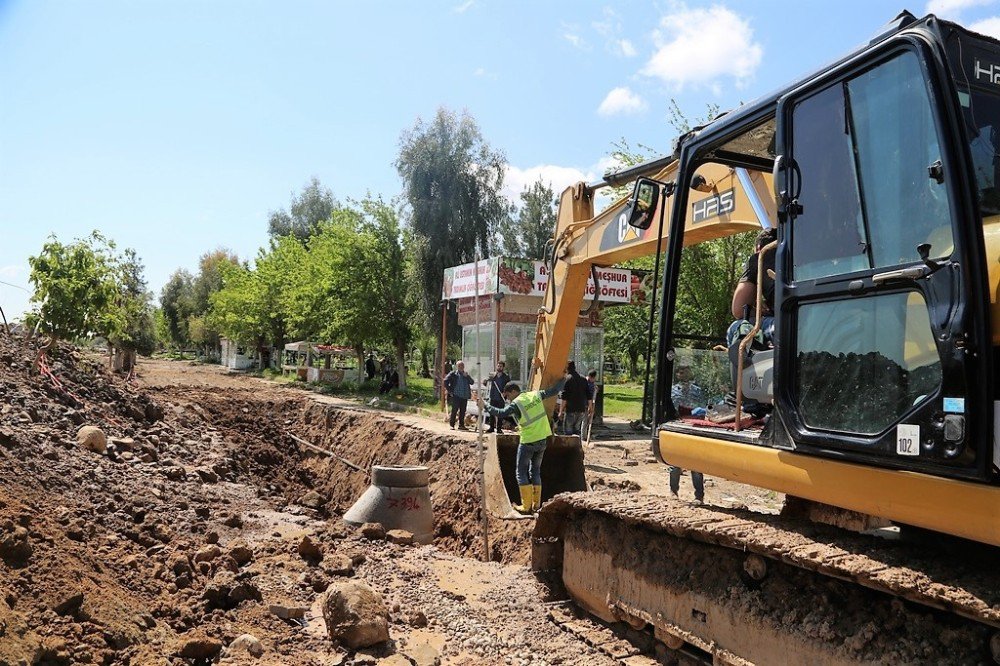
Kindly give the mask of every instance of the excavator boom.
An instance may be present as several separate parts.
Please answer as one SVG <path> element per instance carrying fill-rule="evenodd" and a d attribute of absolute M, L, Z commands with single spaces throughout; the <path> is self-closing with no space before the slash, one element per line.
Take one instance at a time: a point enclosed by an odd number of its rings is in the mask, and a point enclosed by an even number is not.
<path fill-rule="evenodd" d="M 665 196 L 654 202 L 650 214 L 652 223 L 644 230 L 629 225 L 629 197 L 621 198 L 595 216 L 593 210 L 596 187 L 578 183 L 562 192 L 555 231 L 549 281 L 543 307 L 539 313 L 536 335 L 534 366 L 542 370 L 533 374 L 530 388 L 537 390 L 553 383 L 563 374 L 579 314 L 585 303 L 586 288 L 596 269 L 655 254 L 664 246 L 666 235 L 661 220 L 669 219 L 673 199 Z M 695 174 L 696 196 L 692 197 L 690 225 L 685 234 L 684 244 L 690 245 L 770 226 L 775 217 L 770 173 L 707 163 Z M 678 163 L 673 162 L 649 175 L 659 183 L 675 183 Z M 601 286 L 598 275 L 595 293 L 599 299 Z"/>

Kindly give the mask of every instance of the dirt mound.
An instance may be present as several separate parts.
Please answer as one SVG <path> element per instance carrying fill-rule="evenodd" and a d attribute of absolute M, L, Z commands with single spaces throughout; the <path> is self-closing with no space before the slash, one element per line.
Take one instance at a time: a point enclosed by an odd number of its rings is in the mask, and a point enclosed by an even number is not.
<path fill-rule="evenodd" d="M 299 397 L 280 397 L 254 390 L 220 390 L 174 387 L 151 394 L 107 371 L 101 359 L 63 345 L 49 352 L 44 375 L 32 371 L 34 349 L 21 337 L 0 337 L 0 383 L 4 398 L 0 414 L 0 594 L 0 665 L 20 663 L 167 664 L 183 656 L 211 660 L 244 633 L 257 637 L 277 663 L 302 663 L 331 654 L 329 640 L 303 637 L 297 620 L 280 617 L 272 607 L 308 608 L 331 576 L 351 575 L 364 560 L 361 536 L 336 520 L 368 485 L 367 473 L 307 450 L 293 436 L 329 449 L 367 471 L 375 463 L 429 464 L 437 546 L 460 554 L 481 552 L 474 450 L 462 440 L 431 435 L 378 414 L 337 410 Z M 527 524 L 495 526 L 493 559 L 518 562 L 527 559 Z M 98 426 L 114 447 L 110 454 L 91 451 L 76 442 L 82 426 Z M 327 556 L 318 569 L 297 554 L 302 535 L 310 533 Z"/>

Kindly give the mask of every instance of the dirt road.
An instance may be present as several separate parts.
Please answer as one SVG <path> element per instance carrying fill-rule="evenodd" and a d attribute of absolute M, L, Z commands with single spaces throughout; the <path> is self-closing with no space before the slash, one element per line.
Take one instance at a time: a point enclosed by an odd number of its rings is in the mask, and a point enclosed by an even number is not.
<path fill-rule="evenodd" d="M 528 569 L 530 521 L 492 521 L 491 562 L 482 562 L 474 435 L 450 431 L 443 420 L 374 410 L 292 387 L 223 372 L 219 367 L 160 361 L 142 363 L 136 385 L 104 371 L 103 360 L 63 348 L 51 355 L 52 379 L 31 374 L 28 350 L 16 341 L 0 340 L 0 372 L 5 402 L 0 418 L 0 637 L 0 664 L 179 664 L 208 663 L 307 664 L 621 664 L 592 646 L 615 636 L 593 633 L 587 641 L 550 621 L 545 591 Z M 338 518 L 368 486 L 367 469 L 376 463 L 429 465 L 435 513 L 435 545 L 419 547 L 368 539 Z M 366 582 L 383 596 L 389 611 L 391 641 L 374 650 L 349 651 L 330 643 L 318 606 L 324 590 L 349 580 Z M 649 461 L 645 440 L 606 439 L 586 452 L 590 483 L 665 492 L 665 470 Z M 722 484 L 709 486 L 709 499 L 765 507 L 773 500 Z M 77 432 L 86 425 L 99 426 L 116 446 L 113 457 L 81 447 Z M 324 447 L 361 468 L 361 472 L 297 445 L 296 437 Z M 263 655 L 251 658 L 245 645 L 257 641 Z M 622 437 L 613 427 L 605 435 Z"/>

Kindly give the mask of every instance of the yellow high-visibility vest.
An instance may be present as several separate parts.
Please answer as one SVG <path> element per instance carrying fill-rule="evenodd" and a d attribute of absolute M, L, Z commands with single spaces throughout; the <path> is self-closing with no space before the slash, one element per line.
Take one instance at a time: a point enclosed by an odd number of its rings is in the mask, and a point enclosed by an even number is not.
<path fill-rule="evenodd" d="M 547 439 L 552 433 L 551 428 L 543 402 L 541 391 L 521 392 L 513 401 L 520 411 L 520 416 L 517 420 L 520 430 L 520 439 L 522 444 L 532 444 Z"/>

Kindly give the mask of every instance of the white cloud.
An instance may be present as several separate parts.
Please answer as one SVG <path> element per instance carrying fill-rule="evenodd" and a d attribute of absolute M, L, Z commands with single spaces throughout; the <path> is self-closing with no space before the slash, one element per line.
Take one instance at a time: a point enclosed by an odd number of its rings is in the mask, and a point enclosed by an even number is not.
<path fill-rule="evenodd" d="M 0 267 L 0 278 L 11 280 L 26 275 L 28 271 L 27 266 L 12 264 Z"/>
<path fill-rule="evenodd" d="M 580 25 L 572 23 L 561 22 L 559 30 L 562 38 L 568 42 L 575 48 L 582 50 L 589 51 L 591 47 L 583 35 Z"/>
<path fill-rule="evenodd" d="M 753 31 L 746 19 L 723 6 L 714 6 L 708 9 L 690 9 L 685 5 L 676 5 L 676 11 L 664 16 L 653 36 L 657 49 L 641 71 L 644 75 L 657 78 L 679 89 L 685 86 L 710 84 L 722 78 L 732 78 L 738 87 L 743 87 L 753 76 L 762 60 L 763 50 L 761 44 L 753 40 Z"/>
<path fill-rule="evenodd" d="M 508 163 L 504 181 L 503 193 L 507 198 L 516 204 L 520 202 L 520 194 L 528 187 L 540 179 L 545 184 L 550 186 L 557 198 L 565 188 L 582 181 L 589 182 L 596 180 L 597 176 L 593 170 L 584 171 L 578 168 L 553 165 L 539 165 L 522 169 Z"/>
<path fill-rule="evenodd" d="M 1000 39 L 1000 17 L 991 17 L 975 22 L 968 26 L 969 29 L 975 32 Z"/>
<path fill-rule="evenodd" d="M 607 117 L 609 116 L 627 114 L 634 114 L 644 111 L 647 107 L 645 101 L 637 94 L 627 87 L 617 87 L 610 91 L 606 96 L 600 105 L 597 111 L 599 115 Z"/>
<path fill-rule="evenodd" d="M 593 166 L 582 168 L 553 165 L 540 165 L 523 169 L 510 164 L 506 164 L 505 182 L 502 192 L 514 205 L 521 205 L 520 193 L 540 179 L 544 184 L 551 187 L 557 207 L 559 198 L 565 189 L 579 182 L 593 183 L 601 179 L 604 173 L 622 166 L 619 162 L 610 156 L 604 156 Z M 612 201 L 612 189 L 602 187 L 595 196 L 594 205 L 595 213 L 605 209 Z"/>
<path fill-rule="evenodd" d="M 473 75 L 479 78 L 486 78 L 491 80 L 495 80 L 498 78 L 496 73 L 490 71 L 483 67 L 479 67 L 474 70 Z"/>
<path fill-rule="evenodd" d="M 621 39 L 616 42 L 618 52 L 625 57 L 633 57 L 637 55 L 637 51 L 629 39 Z"/>
<path fill-rule="evenodd" d="M 467 1 L 454 7 L 453 10 L 456 13 L 464 13 L 469 9 L 475 4 L 475 0 L 467 0 Z"/>
<path fill-rule="evenodd" d="M 942 18 L 958 19 L 960 14 L 966 9 L 979 6 L 986 6 L 994 3 L 996 0 L 929 0 L 926 6 L 925 12 L 934 14 Z"/>

